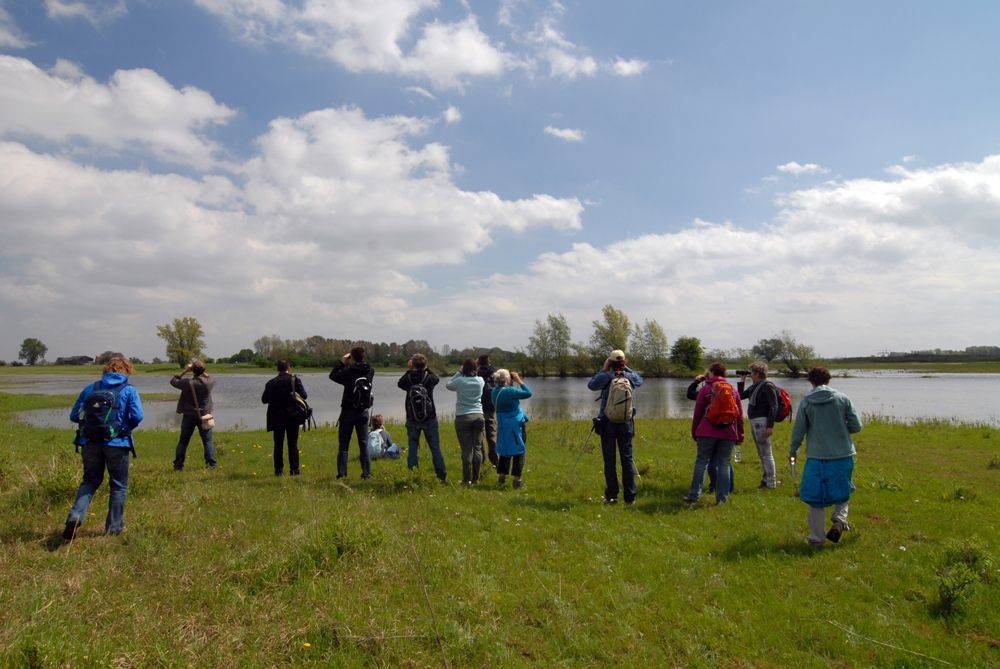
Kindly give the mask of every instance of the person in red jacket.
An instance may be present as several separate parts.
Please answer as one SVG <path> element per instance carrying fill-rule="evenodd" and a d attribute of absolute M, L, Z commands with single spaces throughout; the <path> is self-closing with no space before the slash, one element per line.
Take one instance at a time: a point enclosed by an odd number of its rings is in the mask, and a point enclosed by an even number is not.
<path fill-rule="evenodd" d="M 699 499 L 706 469 L 714 469 L 716 473 L 716 483 L 715 487 L 716 501 L 720 504 L 726 502 L 731 489 L 730 482 L 731 453 L 735 445 L 743 443 L 743 415 L 742 406 L 735 389 L 731 389 L 735 397 L 735 419 L 725 424 L 716 424 L 709 419 L 708 413 L 712 400 L 714 383 L 729 383 L 726 379 L 726 366 L 721 362 L 713 362 L 709 369 L 709 375 L 705 380 L 705 384 L 697 394 L 692 423 L 691 434 L 697 445 L 697 452 L 691 486 L 683 501 L 694 503 Z"/>

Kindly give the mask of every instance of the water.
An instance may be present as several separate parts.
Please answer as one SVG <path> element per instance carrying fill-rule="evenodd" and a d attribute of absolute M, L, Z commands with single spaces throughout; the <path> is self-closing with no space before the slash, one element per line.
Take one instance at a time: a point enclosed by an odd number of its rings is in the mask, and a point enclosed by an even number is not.
<path fill-rule="evenodd" d="M 831 386 L 847 394 L 862 414 L 905 420 L 923 419 L 951 419 L 1000 425 L 1000 375 L 982 374 L 942 374 L 926 376 L 903 372 L 857 372 L 855 376 L 833 379 Z M 213 398 L 218 430 L 263 429 L 266 407 L 259 401 L 264 384 L 272 376 L 264 374 L 227 374 L 218 376 Z M 597 413 L 596 393 L 588 391 L 585 379 L 550 379 L 528 379 L 535 396 L 521 404 L 533 418 L 589 418 Z M 690 417 L 694 403 L 686 398 L 687 379 L 648 379 L 636 393 L 637 420 L 647 417 Z M 330 381 L 326 372 L 300 374 L 319 423 L 334 424 L 338 417 L 342 387 Z M 13 377 L 0 388 L 3 392 L 76 395 L 91 378 L 72 375 L 32 376 Z M 396 387 L 397 374 L 377 374 L 374 383 L 374 409 L 388 420 L 400 422 L 405 420 L 404 393 Z M 180 419 L 175 412 L 175 402 L 147 401 L 143 402 L 146 413 L 145 428 L 179 429 Z M 21 417 L 32 425 L 51 427 L 70 427 L 68 405 L 65 409 L 24 412 Z M 169 384 L 169 375 L 134 375 L 131 380 L 141 394 L 177 392 Z M 455 395 L 444 387 L 445 378 L 434 392 L 439 418 L 450 421 L 454 413 Z M 811 387 L 806 379 L 775 379 L 776 384 L 787 389 L 795 407 Z"/>

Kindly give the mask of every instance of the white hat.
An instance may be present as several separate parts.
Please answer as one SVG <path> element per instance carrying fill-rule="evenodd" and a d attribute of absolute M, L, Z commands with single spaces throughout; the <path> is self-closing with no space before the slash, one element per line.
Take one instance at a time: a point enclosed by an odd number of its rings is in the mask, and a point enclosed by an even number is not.
<path fill-rule="evenodd" d="M 623 351 L 617 349 L 610 352 L 609 359 L 614 361 L 618 361 L 625 362 L 625 355 Z"/>

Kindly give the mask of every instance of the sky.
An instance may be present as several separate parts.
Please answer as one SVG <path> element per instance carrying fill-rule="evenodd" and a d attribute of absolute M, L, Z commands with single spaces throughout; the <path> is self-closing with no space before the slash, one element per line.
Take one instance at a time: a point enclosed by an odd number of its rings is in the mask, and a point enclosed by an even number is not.
<path fill-rule="evenodd" d="M 746 347 L 786 329 L 825 357 L 1000 344 L 1000 46 L 1000 2 L 907 0 L 877 2 L 625 0 L 621 2 L 494 0 L 0 0 L 0 359 L 15 360 L 23 339 L 34 336 L 48 345 L 47 359 L 113 350 L 147 359 L 165 354 L 155 327 L 191 315 L 205 328 L 206 356 L 227 357 L 266 335 L 397 341 L 424 339 L 434 346 L 524 348 L 537 318 L 565 315 L 575 341 L 587 342 L 604 305 L 613 304 L 637 323 L 656 319 L 669 337 L 696 336 L 708 350 Z"/>

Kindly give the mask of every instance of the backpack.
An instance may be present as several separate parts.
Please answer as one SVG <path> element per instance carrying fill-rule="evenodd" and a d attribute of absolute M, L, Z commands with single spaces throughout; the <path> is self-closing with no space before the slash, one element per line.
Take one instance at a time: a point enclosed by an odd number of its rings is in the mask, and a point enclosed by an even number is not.
<path fill-rule="evenodd" d="M 368 433 L 367 442 L 367 449 L 370 460 L 375 460 L 383 456 L 383 440 L 379 430 L 373 430 Z"/>
<path fill-rule="evenodd" d="M 313 411 L 306 400 L 295 390 L 297 377 L 293 374 L 290 395 L 290 401 L 286 408 L 286 414 L 289 421 L 295 424 L 304 426 L 305 430 L 309 429 L 310 421 L 315 427 L 315 421 L 313 417 Z"/>
<path fill-rule="evenodd" d="M 633 417 L 634 409 L 633 389 L 630 380 L 623 375 L 617 375 L 611 380 L 605 408 L 605 416 L 611 423 L 626 423 Z"/>
<path fill-rule="evenodd" d="M 736 422 L 739 416 L 739 407 L 733 386 L 727 381 L 723 379 L 719 379 L 711 384 L 711 388 L 708 405 L 705 416 L 712 425 L 718 427 L 726 427 Z"/>
<path fill-rule="evenodd" d="M 130 432 L 126 426 L 121 423 L 118 409 L 121 392 L 130 384 L 126 383 L 112 388 L 104 388 L 97 384 L 86 397 L 83 404 L 83 413 L 80 430 L 88 443 L 107 443 L 116 437 L 127 436 Z"/>
<path fill-rule="evenodd" d="M 420 422 L 427 420 L 435 415 L 435 408 L 432 396 L 429 390 L 424 384 L 429 373 L 425 370 L 424 376 L 419 383 L 413 383 L 407 391 L 406 402 L 412 413 L 413 420 Z"/>
<path fill-rule="evenodd" d="M 356 409 L 364 410 L 369 408 L 373 405 L 372 386 L 372 382 L 366 377 L 362 376 L 355 380 L 351 393 L 351 406 Z"/>
<path fill-rule="evenodd" d="M 484 381 L 484 387 L 481 400 L 484 410 L 490 411 L 494 411 L 495 409 L 492 398 L 492 391 L 495 386 L 495 384 L 492 373 L 484 375 L 480 374 L 480 376 Z"/>
<path fill-rule="evenodd" d="M 792 403 L 789 393 L 783 388 L 775 386 L 777 392 L 778 402 L 778 409 L 776 413 L 775 420 L 777 422 L 783 421 L 789 417 L 792 411 Z"/>

